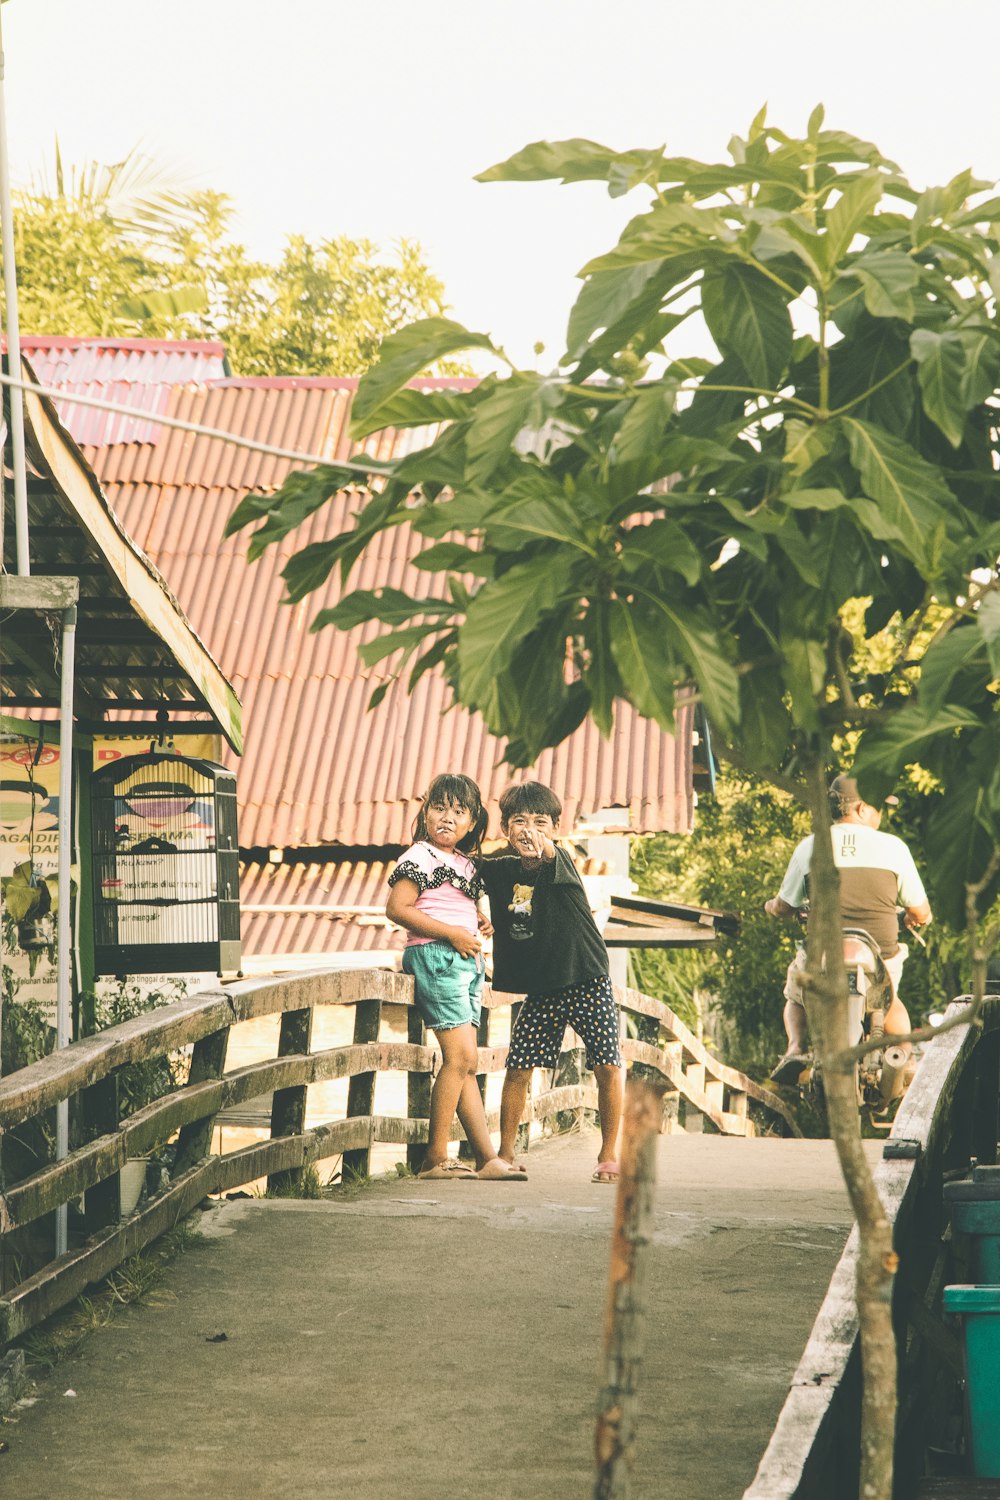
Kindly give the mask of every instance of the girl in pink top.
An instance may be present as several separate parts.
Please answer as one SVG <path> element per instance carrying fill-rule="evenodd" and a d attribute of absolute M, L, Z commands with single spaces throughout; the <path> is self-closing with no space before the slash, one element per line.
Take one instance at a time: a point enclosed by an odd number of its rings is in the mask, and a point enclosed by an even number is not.
<path fill-rule="evenodd" d="M 488 821 L 477 785 L 464 775 L 446 774 L 436 777 L 428 789 L 414 828 L 415 843 L 400 857 L 391 876 L 386 916 L 409 932 L 401 967 L 414 978 L 414 1000 L 426 1024 L 434 1029 L 443 1058 L 431 1095 L 428 1148 L 420 1178 L 464 1180 L 527 1180 L 523 1170 L 515 1170 L 494 1152 L 476 1076 L 478 1061 L 477 1033 L 484 977 L 481 938 L 493 930 L 476 905 L 483 889 L 472 856 L 479 852 Z M 456 1111 L 476 1158 L 477 1170 L 448 1155 L 448 1140 Z"/>

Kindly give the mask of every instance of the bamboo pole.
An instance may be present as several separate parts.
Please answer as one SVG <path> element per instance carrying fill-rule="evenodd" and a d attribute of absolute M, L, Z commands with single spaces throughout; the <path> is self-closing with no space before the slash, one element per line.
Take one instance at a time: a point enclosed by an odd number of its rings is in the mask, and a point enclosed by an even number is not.
<path fill-rule="evenodd" d="M 595 1441 L 596 1474 L 594 1500 L 620 1500 L 628 1495 L 635 1440 L 635 1406 L 644 1337 L 647 1249 L 652 1237 L 656 1166 L 656 1138 L 661 1125 L 663 1088 L 630 1075 L 626 1089 L 622 1144 L 603 1339 L 603 1383 L 599 1394 Z"/>

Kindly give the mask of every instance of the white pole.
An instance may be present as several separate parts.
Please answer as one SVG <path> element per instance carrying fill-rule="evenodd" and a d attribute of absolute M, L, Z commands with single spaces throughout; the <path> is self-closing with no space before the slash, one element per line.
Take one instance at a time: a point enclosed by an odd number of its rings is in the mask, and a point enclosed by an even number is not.
<path fill-rule="evenodd" d="M 57 958 L 57 1048 L 65 1047 L 72 1040 L 71 989 L 72 936 L 71 931 L 71 903 L 73 748 L 73 703 L 77 607 L 72 606 L 63 612 L 61 652 L 60 738 L 58 834 L 58 900 L 56 948 Z M 56 1130 L 56 1160 L 64 1160 L 69 1150 L 68 1099 L 57 1103 Z M 67 1205 L 63 1204 L 56 1211 L 56 1256 L 64 1254 L 68 1247 L 68 1220 Z"/>
<path fill-rule="evenodd" d="M 2 255 L 9 373 L 21 377 L 21 363 L 13 221 L 9 172 L 5 88 L 5 61 L 0 20 L 0 238 L 2 242 Z M 26 576 L 30 574 L 23 396 L 19 390 L 12 389 L 10 399 L 14 494 L 16 569 L 19 575 Z"/>

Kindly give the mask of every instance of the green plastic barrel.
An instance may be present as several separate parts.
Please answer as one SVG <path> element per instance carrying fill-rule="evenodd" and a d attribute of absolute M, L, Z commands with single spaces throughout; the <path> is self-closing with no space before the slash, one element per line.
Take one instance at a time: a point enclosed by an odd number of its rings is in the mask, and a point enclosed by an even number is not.
<path fill-rule="evenodd" d="M 945 1184 L 943 1191 L 954 1232 L 969 1236 L 972 1255 L 972 1272 L 978 1284 L 1000 1285 L 1000 1167 L 993 1165 L 980 1165 L 973 1159 L 966 1177 Z"/>
<path fill-rule="evenodd" d="M 943 1289 L 943 1311 L 960 1317 L 963 1333 L 966 1379 L 966 1416 L 973 1471 L 978 1477 L 1000 1477 L 1000 1286 L 952 1285 Z"/>

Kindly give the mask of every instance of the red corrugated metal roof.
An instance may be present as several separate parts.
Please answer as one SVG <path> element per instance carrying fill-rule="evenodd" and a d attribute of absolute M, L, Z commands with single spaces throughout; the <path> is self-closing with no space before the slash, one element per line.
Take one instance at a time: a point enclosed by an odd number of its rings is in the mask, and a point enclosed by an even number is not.
<path fill-rule="evenodd" d="M 41 385 L 61 387 L 85 395 L 145 410 L 167 411 L 173 386 L 187 382 L 202 383 L 226 376 L 224 344 L 214 341 L 124 340 L 80 339 L 52 336 L 22 336 L 21 351 L 29 359 Z M 156 443 L 165 429 L 154 423 L 69 402 L 55 402 L 60 420 L 81 447 L 91 448 L 113 443 Z"/>
<path fill-rule="evenodd" d="M 391 928 L 384 919 L 388 875 L 396 861 L 375 859 L 324 863 L 271 864 L 250 861 L 241 865 L 241 932 L 243 956 L 247 959 L 263 955 L 298 955 L 348 951 L 367 952 L 401 951 L 406 935 L 397 928 Z"/>
<path fill-rule="evenodd" d="M 341 492 L 287 542 L 250 566 L 245 561 L 246 535 L 224 541 L 222 528 L 248 490 L 277 488 L 293 463 L 231 446 L 217 440 L 161 427 L 156 444 L 131 441 L 84 448 L 126 530 L 157 563 L 195 627 L 243 698 L 247 748 L 239 768 L 241 846 L 387 846 L 407 843 L 421 792 L 435 771 L 459 768 L 477 779 L 496 816 L 496 799 L 511 775 L 500 764 L 501 746 L 474 716 L 449 708 L 442 680 L 424 677 L 411 697 L 397 683 L 374 712 L 366 712 L 372 688 L 388 675 L 385 665 L 362 669 L 355 646 L 375 629 L 309 634 L 315 612 L 336 603 L 341 591 L 335 579 L 295 607 L 282 604 L 281 568 L 294 549 L 349 528 L 358 497 Z M 609 742 L 587 723 L 561 746 L 542 754 L 532 774 L 554 786 L 564 803 L 566 824 L 607 806 L 627 808 L 635 830 L 687 830 L 692 816 L 690 721 L 674 739 L 622 703 Z M 360 451 L 347 432 L 355 380 L 297 378 L 225 379 L 208 386 L 171 385 L 167 409 L 171 415 L 337 461 Z M 411 566 L 412 554 L 427 543 L 402 526 L 377 540 L 354 571 L 350 587 L 393 586 L 420 593 L 428 577 Z M 387 457 L 426 439 L 426 433 L 389 431 L 365 441 L 364 451 Z M 154 362 L 161 351 L 113 346 Z M 427 381 L 428 386 L 471 382 Z"/>

